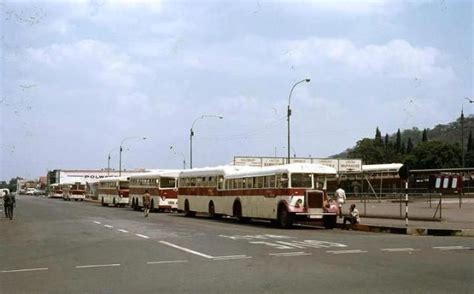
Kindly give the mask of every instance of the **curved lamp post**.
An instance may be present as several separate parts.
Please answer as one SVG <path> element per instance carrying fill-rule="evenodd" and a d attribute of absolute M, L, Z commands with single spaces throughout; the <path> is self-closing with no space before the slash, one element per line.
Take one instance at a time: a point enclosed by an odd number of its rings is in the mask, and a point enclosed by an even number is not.
<path fill-rule="evenodd" d="M 191 127 L 190 132 L 190 167 L 192 170 L 193 164 L 192 166 L 193 160 L 192 162 L 193 157 L 192 156 L 193 152 L 192 145 L 192 139 L 194 135 L 194 126 L 197 121 L 201 119 L 208 118 L 216 118 L 223 119 L 223 116 L 216 115 L 204 114 L 194 120 Z"/>
<path fill-rule="evenodd" d="M 169 149 L 173 151 L 173 154 L 177 155 L 178 154 L 182 157 L 183 161 L 182 160 L 183 164 L 183 169 L 186 169 L 186 161 L 185 156 L 183 152 L 176 152 L 174 147 L 172 144 Z"/>
<path fill-rule="evenodd" d="M 142 137 L 134 136 L 132 137 L 127 137 L 122 140 L 119 148 L 120 152 L 119 159 L 119 176 L 121 176 L 122 164 L 122 155 L 123 147 L 122 147 L 125 141 L 135 139 L 140 139 L 145 140 L 146 138 L 147 137 Z"/>
<path fill-rule="evenodd" d="M 287 113 L 288 129 L 288 146 L 287 150 L 288 152 L 287 156 L 288 162 L 286 163 L 290 163 L 290 150 L 291 152 L 290 145 L 290 122 L 291 110 L 290 106 L 292 93 L 294 89 L 297 85 L 302 83 L 305 82 L 310 82 L 310 79 L 304 79 L 294 84 L 291 89 L 289 96 Z"/>

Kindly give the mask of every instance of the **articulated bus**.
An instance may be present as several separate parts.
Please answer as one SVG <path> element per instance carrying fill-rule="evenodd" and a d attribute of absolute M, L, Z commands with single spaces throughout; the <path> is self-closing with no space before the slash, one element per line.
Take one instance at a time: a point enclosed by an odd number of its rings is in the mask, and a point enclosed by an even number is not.
<path fill-rule="evenodd" d="M 63 200 L 67 201 L 71 201 L 71 199 L 77 201 L 79 200 L 82 201 L 85 199 L 86 193 L 86 187 L 85 183 L 79 182 L 75 182 L 73 183 L 64 183 L 59 185 L 62 187 L 63 193 Z"/>
<path fill-rule="evenodd" d="M 62 188 L 59 183 L 55 183 L 50 185 L 49 198 L 62 198 L 63 196 L 63 192 Z"/>
<path fill-rule="evenodd" d="M 130 186 L 130 205 L 135 210 L 140 210 L 143 206 L 143 195 L 146 189 L 151 196 L 151 204 L 150 211 L 156 210 L 160 212 L 163 211 L 173 211 L 177 210 L 178 206 L 177 191 L 178 193 L 177 180 L 180 171 L 167 170 L 159 171 L 129 176 Z"/>
<path fill-rule="evenodd" d="M 324 206 L 327 199 L 326 187 L 328 175 L 334 176 L 337 172 L 333 168 L 317 164 L 289 164 L 280 166 L 262 167 L 228 166 L 187 170 L 182 171 L 179 176 L 178 207 L 188 216 L 192 216 L 198 213 L 207 213 L 212 217 L 218 217 L 224 215 L 233 216 L 241 222 L 252 218 L 270 220 L 286 228 L 291 227 L 294 221 L 314 221 L 323 222 L 325 226 L 330 227 L 334 225 L 336 218 L 336 212 L 325 212 Z"/>
<path fill-rule="evenodd" d="M 129 182 L 127 177 L 112 177 L 106 178 L 100 180 L 98 184 L 98 197 L 101 202 L 102 206 L 107 206 L 110 204 L 117 207 L 123 207 L 129 203 Z"/>

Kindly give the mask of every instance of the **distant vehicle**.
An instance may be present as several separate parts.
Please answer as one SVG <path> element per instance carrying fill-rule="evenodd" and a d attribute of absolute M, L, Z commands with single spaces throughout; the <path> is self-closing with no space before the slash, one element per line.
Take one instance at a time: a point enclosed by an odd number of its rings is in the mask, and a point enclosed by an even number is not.
<path fill-rule="evenodd" d="M 129 204 L 129 182 L 127 177 L 113 177 L 109 178 L 105 178 L 100 180 L 98 186 L 98 197 L 101 202 L 102 206 L 107 206 L 110 204 L 117 207 L 123 207 Z"/>
<path fill-rule="evenodd" d="M 178 209 L 177 188 L 178 176 L 180 171 L 166 170 L 161 171 L 132 175 L 129 178 L 129 190 L 130 206 L 135 210 L 140 210 L 143 206 L 143 195 L 147 189 L 151 197 L 151 205 L 150 210 L 165 211 L 174 211 Z"/>
<path fill-rule="evenodd" d="M 288 164 L 279 166 L 263 167 L 244 167 L 228 166 L 187 170 L 182 171 L 179 176 L 178 206 L 180 210 L 184 210 L 186 216 L 192 216 L 198 213 L 206 213 L 213 217 L 219 217 L 223 215 L 233 216 L 240 221 L 255 219 L 266 219 L 276 223 L 285 228 L 291 227 L 294 222 L 318 222 L 324 225 L 333 223 L 336 218 L 336 213 L 324 211 L 324 204 L 327 200 L 327 177 L 336 175 L 336 169 L 318 164 Z"/>
<path fill-rule="evenodd" d="M 86 187 L 85 183 L 77 182 L 73 183 L 65 184 L 60 184 L 61 187 L 63 192 L 63 200 L 68 201 L 74 200 L 77 201 L 82 201 L 85 199 L 86 193 Z"/>
<path fill-rule="evenodd" d="M 62 198 L 63 196 L 63 191 L 61 186 L 57 183 L 50 185 L 50 189 L 48 197 L 51 198 Z"/>
<path fill-rule="evenodd" d="M 35 189 L 34 194 L 35 195 L 39 196 L 44 195 L 45 195 L 45 191 L 41 189 Z"/>
<path fill-rule="evenodd" d="M 3 198 L 7 193 L 11 193 L 10 192 L 8 188 L 1 188 L 0 191 L 0 198 Z"/>
<path fill-rule="evenodd" d="M 35 195 L 36 189 L 34 188 L 27 188 L 26 191 L 26 193 L 24 194 L 29 195 Z"/>

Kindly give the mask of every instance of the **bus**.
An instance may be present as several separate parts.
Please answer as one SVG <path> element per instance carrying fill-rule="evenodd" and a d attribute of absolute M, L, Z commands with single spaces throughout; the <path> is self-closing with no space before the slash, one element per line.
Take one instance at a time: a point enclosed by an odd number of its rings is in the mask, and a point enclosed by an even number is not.
<path fill-rule="evenodd" d="M 298 163 L 266 167 L 226 166 L 185 170 L 179 173 L 178 204 L 179 210 L 183 210 L 186 216 L 192 216 L 198 213 L 206 213 L 212 217 L 219 217 L 225 215 L 234 217 L 239 221 L 244 221 L 252 219 L 266 219 L 278 224 L 282 227 L 287 228 L 291 227 L 294 222 L 321 222 L 328 227 L 334 226 L 337 217 L 335 212 L 325 212 L 325 205 L 328 197 L 326 191 L 327 177 L 336 175 L 336 169 L 318 164 Z"/>
<path fill-rule="evenodd" d="M 130 204 L 133 210 L 140 210 L 143 206 L 143 195 L 147 189 L 151 197 L 151 201 L 150 212 L 155 210 L 159 212 L 166 211 L 176 211 L 178 207 L 177 192 L 177 184 L 178 180 L 177 179 L 180 171 L 176 170 L 165 170 L 161 171 L 158 171 L 147 173 L 133 175 L 129 177 L 130 193 Z"/>
<path fill-rule="evenodd" d="M 129 203 L 129 182 L 127 177 L 112 177 L 99 180 L 98 189 L 98 197 L 101 202 L 102 206 L 108 206 L 111 204 L 116 207 L 123 207 Z"/>
<path fill-rule="evenodd" d="M 86 187 L 85 183 L 81 182 L 75 182 L 73 183 L 64 183 L 59 185 L 62 187 L 63 193 L 63 200 L 68 201 L 74 200 L 77 201 L 82 201 L 85 199 L 86 193 Z"/>
<path fill-rule="evenodd" d="M 59 183 L 55 183 L 50 185 L 49 198 L 63 198 L 63 192 L 62 188 Z"/>

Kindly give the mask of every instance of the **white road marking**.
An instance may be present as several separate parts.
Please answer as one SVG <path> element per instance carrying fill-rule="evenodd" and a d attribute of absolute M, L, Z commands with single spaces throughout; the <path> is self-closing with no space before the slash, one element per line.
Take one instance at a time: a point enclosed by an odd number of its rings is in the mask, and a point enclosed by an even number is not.
<path fill-rule="evenodd" d="M 137 236 L 143 238 L 148 239 L 151 238 L 145 235 L 139 234 L 134 234 Z"/>
<path fill-rule="evenodd" d="M 338 254 L 354 254 L 363 253 L 367 253 L 367 251 L 359 250 L 336 250 L 334 251 L 326 251 L 327 253 Z"/>
<path fill-rule="evenodd" d="M 102 223 L 98 221 L 95 221 L 93 222 L 100 225 Z"/>
<path fill-rule="evenodd" d="M 109 225 L 104 225 L 104 227 L 111 228 L 113 228 L 113 226 Z"/>
<path fill-rule="evenodd" d="M 470 247 L 460 246 L 444 246 L 440 247 L 433 247 L 433 249 L 444 250 L 467 250 L 471 249 Z"/>
<path fill-rule="evenodd" d="M 119 229 L 117 230 L 124 233 L 128 233 L 128 231 L 123 229 Z"/>
<path fill-rule="evenodd" d="M 148 262 L 146 263 L 150 265 L 157 264 L 165 264 L 182 263 L 186 263 L 189 261 L 187 260 L 175 260 L 173 261 L 160 261 Z"/>
<path fill-rule="evenodd" d="M 229 260 L 244 259 L 248 259 L 252 258 L 251 256 L 241 255 L 232 255 L 228 256 L 218 256 L 213 258 L 213 260 L 219 261 L 222 260 Z"/>
<path fill-rule="evenodd" d="M 407 252 L 418 251 L 421 249 L 407 248 L 384 248 L 386 249 L 381 249 L 381 251 L 394 252 Z"/>
<path fill-rule="evenodd" d="M 312 255 L 311 253 L 299 252 L 286 252 L 284 253 L 269 253 L 270 256 L 284 257 L 301 256 L 305 256 Z"/>
<path fill-rule="evenodd" d="M 108 267 L 117 267 L 121 265 L 119 264 L 104 264 L 102 265 L 87 265 L 77 266 L 74 268 L 80 269 L 87 268 L 91 268 Z"/>
<path fill-rule="evenodd" d="M 25 269 L 9 270 L 4 270 L 0 272 L 2 273 L 10 273 L 21 272 L 38 271 L 45 271 L 49 269 L 47 268 L 33 268 L 29 269 Z"/>
<path fill-rule="evenodd" d="M 211 259 L 215 257 L 209 255 L 192 250 L 184 247 L 178 246 L 180 245 L 175 245 L 175 244 L 164 241 L 158 241 L 161 243 L 177 249 L 193 254 L 206 258 Z"/>

